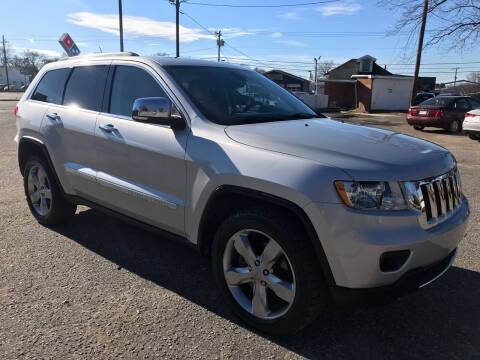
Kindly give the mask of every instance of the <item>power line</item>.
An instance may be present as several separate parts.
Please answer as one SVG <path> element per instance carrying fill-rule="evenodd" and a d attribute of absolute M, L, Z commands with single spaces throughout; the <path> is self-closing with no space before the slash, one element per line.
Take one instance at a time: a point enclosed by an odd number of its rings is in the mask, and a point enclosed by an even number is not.
<path fill-rule="evenodd" d="M 209 48 L 193 49 L 187 50 L 183 50 L 182 53 L 188 53 L 200 51 L 203 51 L 217 49 L 214 47 L 209 47 Z"/>
<path fill-rule="evenodd" d="M 337 2 L 340 0 L 328 0 L 326 1 L 318 1 L 305 3 L 287 4 L 264 5 L 245 5 L 223 4 L 215 4 L 198 2 L 194 2 L 186 1 L 185 4 L 191 5 L 195 5 L 215 7 L 222 7 L 245 8 L 271 8 L 290 7 L 303 6 L 323 4 Z"/>
<path fill-rule="evenodd" d="M 454 65 L 473 64 L 480 64 L 480 62 L 458 62 L 456 63 L 452 62 L 450 63 L 423 63 L 421 64 L 422 66 L 427 65 Z M 393 66 L 402 65 L 406 65 L 411 66 L 416 64 L 410 63 L 392 63 L 390 64 L 381 64 L 384 65 Z"/>
<path fill-rule="evenodd" d="M 209 33 L 215 36 L 218 35 L 207 28 L 201 24 L 195 19 L 184 11 L 182 13 L 192 20 L 194 22 L 199 26 L 205 30 Z M 235 51 L 248 58 L 248 59 L 255 60 L 250 57 L 250 56 L 243 52 L 237 49 L 232 46 L 227 42 L 224 41 L 224 45 L 227 46 Z"/>
<path fill-rule="evenodd" d="M 195 19 L 183 10 L 182 9 L 181 14 L 185 15 L 196 24 L 206 31 L 210 34 L 214 36 L 216 36 L 216 34 L 201 24 Z"/>

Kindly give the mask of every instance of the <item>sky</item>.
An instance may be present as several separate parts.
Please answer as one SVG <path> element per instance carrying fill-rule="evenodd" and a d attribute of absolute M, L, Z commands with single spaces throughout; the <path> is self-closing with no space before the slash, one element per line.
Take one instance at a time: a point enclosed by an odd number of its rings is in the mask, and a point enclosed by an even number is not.
<path fill-rule="evenodd" d="M 345 0 L 320 2 L 313 0 L 274 0 L 261 2 L 253 0 L 190 0 L 181 3 L 180 29 L 180 56 L 216 60 L 217 54 L 215 32 L 221 29 L 225 43 L 221 50 L 223 60 L 265 69 L 277 68 L 307 78 L 314 67 L 314 57 L 321 57 L 319 62 L 332 61 L 337 64 L 368 54 L 376 58 L 378 63 L 394 73 L 412 75 L 416 48 L 415 43 L 405 47 L 409 33 L 390 34 L 394 24 L 399 14 L 379 6 L 377 0 Z M 42 1 L 26 0 L 4 0 L 3 9 L 0 13 L 0 30 L 15 52 L 21 53 L 28 48 L 48 56 L 60 56 L 63 51 L 58 43 L 58 38 L 65 32 L 69 33 L 83 54 L 102 51 L 107 52 L 119 52 L 118 17 L 118 0 L 46 0 Z M 166 0 L 122 0 L 125 50 L 145 55 L 160 53 L 175 57 L 175 8 Z M 437 82 L 453 81 L 455 69 L 458 66 L 458 79 L 465 79 L 470 71 L 480 71 L 480 63 L 472 64 L 480 59 L 480 43 L 477 48 L 448 52 L 445 47 L 428 48 L 423 52 L 420 76 L 437 76 Z M 230 7 L 234 5 L 287 5 L 308 3 L 308 5 L 261 8 Z M 204 4 L 218 4 L 231 6 L 208 6 Z M 427 32 L 433 25 L 427 22 Z"/>

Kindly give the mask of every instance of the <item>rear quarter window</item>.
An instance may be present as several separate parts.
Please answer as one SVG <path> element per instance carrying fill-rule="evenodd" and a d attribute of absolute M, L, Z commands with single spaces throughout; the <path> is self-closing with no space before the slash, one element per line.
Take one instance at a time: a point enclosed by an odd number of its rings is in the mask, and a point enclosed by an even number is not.
<path fill-rule="evenodd" d="M 447 107 L 451 104 L 452 100 L 452 98 L 442 97 L 433 97 L 421 103 L 420 105 L 424 105 L 442 107 Z"/>
<path fill-rule="evenodd" d="M 61 104 L 62 100 L 62 95 L 66 80 L 70 71 L 70 68 L 59 69 L 53 70 L 46 72 L 40 81 L 32 95 L 30 99 L 48 103 Z"/>
<path fill-rule="evenodd" d="M 92 66 L 86 66 L 74 68 L 66 86 L 63 104 L 68 106 L 72 106 L 95 111 L 100 111 L 105 85 L 107 69 L 107 65 L 96 65 Z"/>

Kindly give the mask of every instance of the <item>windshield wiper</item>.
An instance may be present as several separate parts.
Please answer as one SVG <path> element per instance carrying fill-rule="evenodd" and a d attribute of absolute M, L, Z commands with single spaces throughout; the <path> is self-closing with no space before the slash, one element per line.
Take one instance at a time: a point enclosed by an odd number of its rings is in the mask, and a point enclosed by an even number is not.
<path fill-rule="evenodd" d="M 317 116 L 319 115 L 307 113 L 296 113 L 294 114 L 289 116 L 288 118 L 291 119 L 307 119 L 319 117 Z"/>
<path fill-rule="evenodd" d="M 318 117 L 318 115 L 307 113 L 297 113 L 289 115 L 273 115 L 265 116 L 267 115 L 260 116 L 256 116 L 245 118 L 240 118 L 232 120 L 229 125 L 238 125 L 256 123 L 267 122 L 286 121 L 290 120 L 307 119 L 314 118 Z"/>

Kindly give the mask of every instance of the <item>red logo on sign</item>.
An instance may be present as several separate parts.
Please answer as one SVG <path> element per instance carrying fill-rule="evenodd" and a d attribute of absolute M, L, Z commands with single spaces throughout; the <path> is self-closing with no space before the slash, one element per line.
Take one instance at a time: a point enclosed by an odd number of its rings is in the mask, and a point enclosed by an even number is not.
<path fill-rule="evenodd" d="M 70 49 L 73 45 L 74 44 L 72 39 L 68 34 L 63 40 L 64 44 Z"/>

